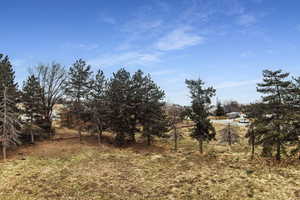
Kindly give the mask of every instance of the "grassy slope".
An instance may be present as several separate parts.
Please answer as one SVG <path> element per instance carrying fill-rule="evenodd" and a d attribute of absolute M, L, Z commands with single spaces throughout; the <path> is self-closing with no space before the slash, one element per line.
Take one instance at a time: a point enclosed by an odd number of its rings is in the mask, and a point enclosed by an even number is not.
<path fill-rule="evenodd" d="M 248 149 L 244 141 L 230 149 L 226 146 L 220 145 L 216 142 L 205 146 L 206 153 L 200 156 L 197 151 L 197 143 L 186 137 L 180 141 L 178 153 L 172 152 L 170 142 L 162 140 L 156 143 L 154 147 L 149 148 L 138 145 L 124 149 L 118 149 L 107 145 L 97 146 L 93 138 L 89 137 L 81 144 L 75 139 L 52 142 L 41 142 L 34 146 L 21 149 L 9 162 L 0 164 L 0 199 L 40 199 L 78 199 L 82 200 L 103 199 L 224 199 L 274 199 L 290 200 L 300 198 L 300 167 L 298 162 L 287 166 L 281 165 L 271 166 L 265 161 L 259 160 L 249 161 Z"/>

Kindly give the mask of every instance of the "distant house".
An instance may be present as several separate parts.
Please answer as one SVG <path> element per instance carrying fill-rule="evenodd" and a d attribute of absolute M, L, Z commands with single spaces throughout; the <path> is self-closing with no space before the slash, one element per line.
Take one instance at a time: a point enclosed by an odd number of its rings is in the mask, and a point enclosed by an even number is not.
<path fill-rule="evenodd" d="M 240 112 L 229 112 L 231 113 L 227 113 L 226 116 L 230 119 L 234 119 L 240 117 L 241 113 L 240 115 Z"/>

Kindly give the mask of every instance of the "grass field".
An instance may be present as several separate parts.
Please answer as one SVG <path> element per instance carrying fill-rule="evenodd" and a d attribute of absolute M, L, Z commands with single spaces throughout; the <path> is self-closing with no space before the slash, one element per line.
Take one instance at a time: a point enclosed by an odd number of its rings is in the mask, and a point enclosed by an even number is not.
<path fill-rule="evenodd" d="M 78 139 L 68 139 L 57 141 L 48 141 L 40 142 L 33 146 L 22 147 L 13 153 L 11 151 L 9 161 L 5 163 L 0 163 L 0 200 L 67 199 L 71 200 L 122 199 L 163 199 L 234 200 L 248 199 L 293 200 L 300 199 L 300 161 L 287 161 L 280 163 L 263 159 L 258 157 L 251 161 L 248 147 L 245 140 L 241 140 L 241 144 L 235 144 L 231 148 L 216 141 L 204 146 L 205 154 L 201 155 L 197 152 L 197 143 L 193 141 L 185 134 L 179 143 L 179 149 L 176 153 L 172 149 L 172 141 L 162 140 L 156 141 L 153 146 L 147 147 L 141 141 L 137 144 L 127 148 L 119 149 L 109 144 L 110 137 L 107 133 L 104 145 L 98 146 L 96 140 L 93 136 L 85 137 L 83 142 L 79 143 Z M 223 128 L 217 125 L 217 129 Z M 243 129 L 241 135 L 245 134 Z"/>

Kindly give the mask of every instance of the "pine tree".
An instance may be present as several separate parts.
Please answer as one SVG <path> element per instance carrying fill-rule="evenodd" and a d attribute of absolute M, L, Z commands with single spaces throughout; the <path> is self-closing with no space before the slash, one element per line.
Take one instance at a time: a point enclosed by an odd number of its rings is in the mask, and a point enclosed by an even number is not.
<path fill-rule="evenodd" d="M 195 124 L 191 134 L 191 137 L 196 139 L 199 143 L 199 149 L 200 153 L 203 153 L 203 141 L 209 141 L 215 138 L 215 130 L 213 126 L 208 118 L 211 101 L 211 98 L 215 95 L 215 91 L 212 87 L 204 88 L 204 82 L 200 79 L 196 80 L 187 80 L 185 81 L 187 86 L 190 90 L 191 98 L 192 99 L 191 103 L 192 105 L 190 110 L 189 111 L 189 116 L 192 121 L 194 121 Z"/>
<path fill-rule="evenodd" d="M 4 54 L 0 54 L 0 114 L 0 139 L 2 142 L 3 156 L 6 160 L 6 150 L 9 145 L 17 142 L 18 136 L 18 132 L 17 127 L 20 125 L 18 121 L 18 113 L 17 102 L 19 98 L 17 88 L 17 83 L 15 83 L 15 73 L 11 64 L 8 57 L 3 55 Z"/>
<path fill-rule="evenodd" d="M 295 148 L 291 150 L 291 153 L 294 154 L 298 153 L 300 160 L 300 77 L 295 78 L 294 76 L 290 89 L 289 87 L 289 107 L 291 111 L 290 110 L 289 115 L 292 119 L 291 121 L 290 119 L 290 124 L 292 127 L 290 130 L 291 134 L 290 135 L 289 141 L 291 145 L 295 146 Z"/>
<path fill-rule="evenodd" d="M 0 54 L 0 92 L 3 93 L 5 87 L 7 87 L 10 96 L 14 96 L 14 98 L 17 98 L 18 93 L 17 92 L 17 88 L 18 86 L 16 82 L 15 84 L 15 73 L 11 64 L 9 60 L 8 56 L 4 56 L 3 54 Z"/>
<path fill-rule="evenodd" d="M 2 98 L 1 97 L 0 108 L 0 140 L 2 143 L 3 158 L 6 160 L 6 151 L 8 147 L 12 144 L 14 144 L 18 143 L 18 129 L 20 126 L 20 124 L 18 120 L 18 116 L 15 110 L 15 107 L 16 103 L 14 100 L 13 96 L 10 96 L 11 92 L 9 92 L 9 88 L 4 86 L 3 95 L 0 95 Z"/>
<path fill-rule="evenodd" d="M 218 101 L 217 103 L 217 107 L 215 113 L 216 116 L 225 116 L 225 112 L 224 108 L 221 103 L 221 102 Z"/>
<path fill-rule="evenodd" d="M 22 96 L 22 103 L 24 106 L 24 113 L 27 118 L 27 122 L 29 122 L 29 129 L 31 138 L 31 142 L 34 143 L 34 139 L 33 126 L 38 124 L 42 119 L 43 115 L 43 101 L 42 96 L 43 92 L 37 77 L 34 76 L 34 75 L 30 75 L 32 76 L 29 76 L 26 82 L 25 81 L 23 85 Z"/>
<path fill-rule="evenodd" d="M 77 123 L 79 127 L 78 132 L 80 140 L 81 142 L 82 125 L 83 117 L 85 114 L 85 103 L 87 103 L 87 98 L 90 93 L 91 84 L 92 84 L 91 76 L 92 74 L 90 65 L 87 65 L 85 61 L 81 59 L 78 59 L 73 65 L 70 69 L 69 72 L 69 78 L 67 82 L 66 83 L 66 87 L 65 92 L 67 96 L 71 102 L 71 108 L 72 112 L 74 112 L 77 117 L 78 121 Z"/>
<path fill-rule="evenodd" d="M 108 97 L 108 107 L 109 111 L 108 116 L 110 126 L 116 135 L 115 140 L 116 145 L 121 146 L 125 144 L 126 136 L 130 133 L 132 129 L 131 125 L 132 115 L 132 98 L 133 94 L 132 89 L 132 82 L 130 73 L 123 68 L 114 73 L 113 72 L 113 76 L 110 80 L 108 84 L 107 99 Z"/>
<path fill-rule="evenodd" d="M 265 95 L 262 99 L 264 104 L 266 104 L 264 112 L 264 118 L 257 122 L 256 128 L 260 128 L 256 132 L 260 134 L 257 142 L 263 144 L 265 148 L 270 149 L 274 145 L 276 149 L 276 160 L 280 160 L 281 156 L 282 148 L 284 148 L 284 144 L 289 140 L 291 132 L 289 131 L 290 123 L 289 113 L 288 98 L 288 88 L 291 84 L 291 82 L 286 80 L 290 73 L 283 73 L 282 70 L 271 71 L 269 70 L 263 70 L 263 83 L 258 83 L 257 91 Z"/>
<path fill-rule="evenodd" d="M 106 97 L 107 91 L 107 81 L 102 70 L 98 70 L 98 71 L 93 81 L 91 92 L 89 100 L 89 104 L 90 112 L 92 115 L 93 122 L 96 124 L 96 128 L 98 133 L 98 143 L 100 144 L 102 140 L 102 133 L 105 128 L 105 125 L 107 128 L 107 118 L 108 108 L 107 95 Z"/>
<path fill-rule="evenodd" d="M 254 157 L 255 151 L 255 146 L 259 144 L 257 141 L 259 141 L 261 137 L 268 129 L 266 129 L 269 120 L 265 113 L 265 108 L 267 105 L 263 103 L 254 103 L 243 107 L 246 114 L 248 118 L 252 119 L 250 126 L 245 136 L 247 139 L 248 137 L 248 142 L 251 147 L 251 159 L 255 158 Z M 263 146 L 264 154 L 265 155 L 269 154 L 269 148 L 266 142 Z"/>
<path fill-rule="evenodd" d="M 165 102 L 163 100 L 165 96 L 165 95 L 164 91 L 159 88 L 156 83 L 152 80 L 150 75 L 148 73 L 148 75 L 144 77 L 144 83 L 141 87 L 144 93 L 142 102 L 141 106 L 140 121 L 143 127 L 143 136 L 147 137 L 147 142 L 149 146 L 153 137 L 162 137 L 164 133 L 168 130 L 168 121 L 166 113 L 164 111 Z"/>

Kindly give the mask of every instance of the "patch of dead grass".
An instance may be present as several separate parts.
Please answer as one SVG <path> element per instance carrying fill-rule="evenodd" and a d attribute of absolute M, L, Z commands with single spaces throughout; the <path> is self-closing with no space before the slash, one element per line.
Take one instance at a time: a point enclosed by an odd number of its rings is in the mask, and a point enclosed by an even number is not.
<path fill-rule="evenodd" d="M 85 137 L 83 142 L 79 143 L 78 138 L 74 139 L 55 141 L 39 142 L 34 146 L 18 149 L 23 154 L 18 154 L 8 162 L 0 164 L 0 199 L 18 199 L 22 200 L 45 199 L 91 200 L 102 199 L 183 199 L 211 200 L 270 199 L 294 200 L 300 197 L 300 164 L 298 160 L 287 164 L 281 164 L 257 157 L 253 161 L 249 160 L 249 151 L 246 141 L 232 146 L 221 145 L 216 141 L 204 146 L 205 152 L 202 156 L 197 152 L 198 146 L 196 141 L 190 139 L 186 133 L 179 143 L 179 149 L 176 153 L 172 149 L 172 141 L 155 141 L 154 146 L 148 147 L 143 144 L 138 144 L 125 148 L 115 148 L 111 143 L 111 138 L 108 134 L 104 139 L 104 144 L 98 147 L 96 137 Z"/>

